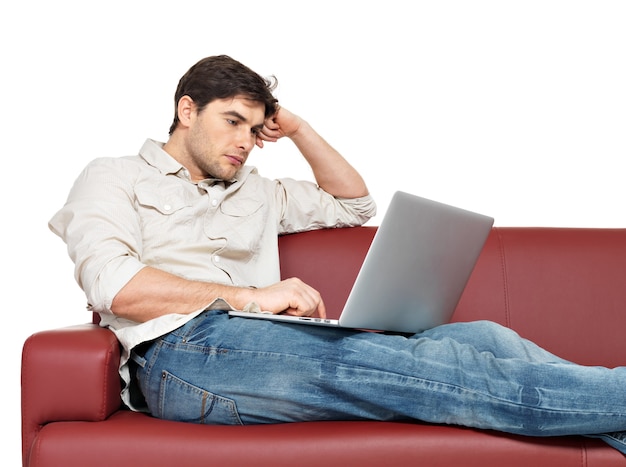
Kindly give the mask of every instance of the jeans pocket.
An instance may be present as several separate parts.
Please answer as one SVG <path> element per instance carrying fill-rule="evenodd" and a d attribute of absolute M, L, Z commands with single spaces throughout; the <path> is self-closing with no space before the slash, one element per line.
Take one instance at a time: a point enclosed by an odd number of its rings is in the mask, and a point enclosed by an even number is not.
<path fill-rule="evenodd" d="M 189 422 L 203 424 L 226 425 L 242 425 L 235 402 L 231 399 L 220 396 L 193 385 L 166 371 L 163 371 L 160 386 L 157 417 L 170 420 Z"/>

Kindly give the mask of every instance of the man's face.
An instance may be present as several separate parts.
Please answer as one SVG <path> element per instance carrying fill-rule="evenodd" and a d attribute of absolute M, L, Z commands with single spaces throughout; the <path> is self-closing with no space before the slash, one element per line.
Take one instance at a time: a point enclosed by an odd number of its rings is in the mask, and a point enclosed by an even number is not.
<path fill-rule="evenodd" d="M 264 120 L 264 104 L 241 97 L 235 97 L 211 101 L 201 112 L 192 111 L 189 130 L 186 141 L 187 167 L 192 173 L 192 179 L 197 180 L 207 178 L 215 178 L 229 181 L 245 163 L 250 152 L 255 146 L 256 136 L 263 126 Z"/>

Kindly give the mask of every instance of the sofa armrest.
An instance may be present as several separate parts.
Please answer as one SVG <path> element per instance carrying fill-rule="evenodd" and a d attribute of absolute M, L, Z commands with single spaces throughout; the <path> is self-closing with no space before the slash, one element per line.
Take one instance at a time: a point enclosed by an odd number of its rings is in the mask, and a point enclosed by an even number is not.
<path fill-rule="evenodd" d="M 21 387 L 22 431 L 23 450 L 25 457 L 34 439 L 42 426 L 53 421 L 102 421 L 121 407 L 120 391 L 121 385 L 118 370 L 120 358 L 120 349 L 118 341 L 112 332 L 95 324 L 85 324 L 60 329 L 38 332 L 29 337 L 24 344 L 22 355 Z"/>

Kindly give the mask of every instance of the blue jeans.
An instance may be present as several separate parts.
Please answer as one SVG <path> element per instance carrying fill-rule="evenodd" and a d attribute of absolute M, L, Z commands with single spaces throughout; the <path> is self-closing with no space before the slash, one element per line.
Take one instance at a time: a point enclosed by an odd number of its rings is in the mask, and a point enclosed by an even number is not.
<path fill-rule="evenodd" d="M 258 424 L 321 420 L 400 420 L 415 419 L 434 423 L 455 424 L 532 436 L 549 436 L 577 434 L 599 437 L 622 452 L 626 451 L 626 368 L 585 367 L 562 360 L 519 336 L 509 329 L 488 321 L 448 324 L 408 337 L 294 324 L 285 324 L 242 318 L 229 318 L 226 312 L 212 311 L 203 313 L 180 328 L 156 340 L 142 356 L 132 356 L 138 364 L 136 378 L 151 413 L 158 418 L 207 424 Z"/>

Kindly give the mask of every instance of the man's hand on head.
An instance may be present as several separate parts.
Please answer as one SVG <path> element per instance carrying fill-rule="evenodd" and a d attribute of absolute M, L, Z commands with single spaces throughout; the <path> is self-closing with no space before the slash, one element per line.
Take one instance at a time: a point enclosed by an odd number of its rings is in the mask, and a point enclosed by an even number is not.
<path fill-rule="evenodd" d="M 263 148 L 264 141 L 274 142 L 283 137 L 289 137 L 298 131 L 302 122 L 301 118 L 287 110 L 281 107 L 278 107 L 276 113 L 265 120 L 264 125 L 260 132 L 257 135 L 256 144 L 259 148 Z"/>

